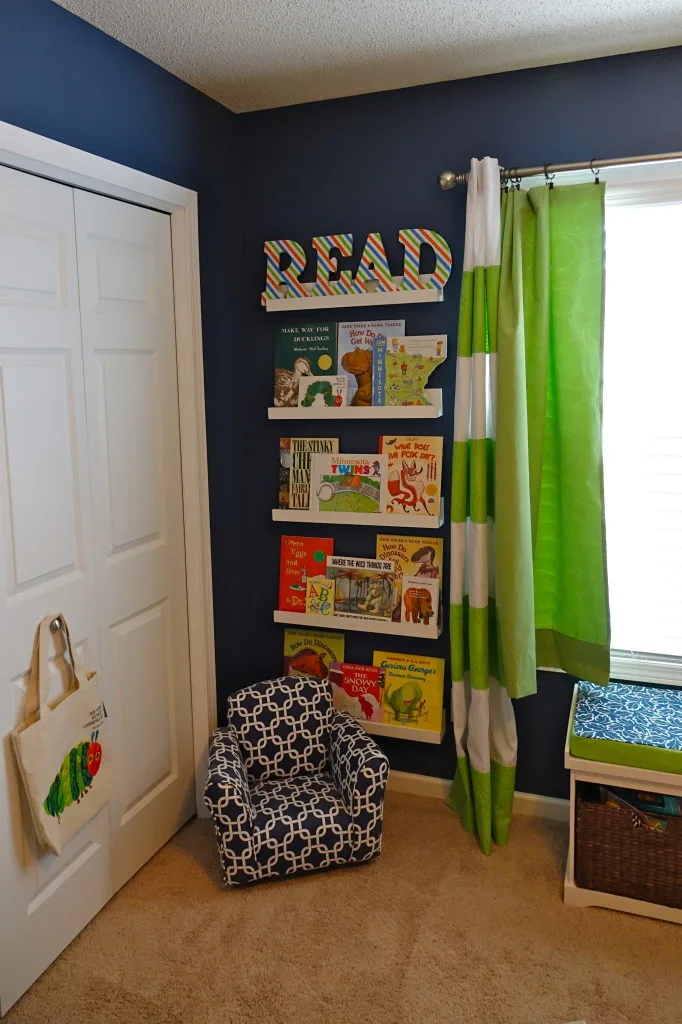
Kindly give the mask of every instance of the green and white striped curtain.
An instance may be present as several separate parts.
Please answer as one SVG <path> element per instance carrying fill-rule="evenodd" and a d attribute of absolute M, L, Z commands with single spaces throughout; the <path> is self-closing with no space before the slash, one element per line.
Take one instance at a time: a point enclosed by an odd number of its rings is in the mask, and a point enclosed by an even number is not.
<path fill-rule="evenodd" d="M 496 159 L 472 160 L 468 183 L 465 247 L 461 291 L 456 374 L 451 522 L 451 591 L 450 616 L 452 676 L 452 713 L 458 763 L 449 800 L 467 831 L 476 832 L 483 852 L 490 853 L 492 840 L 503 845 L 507 840 L 513 800 L 517 744 L 515 721 L 511 701 L 505 688 L 500 684 L 494 578 L 494 482 L 497 387 L 497 317 L 500 275 L 500 170 Z"/>
<path fill-rule="evenodd" d="M 472 160 L 468 183 L 466 230 L 457 353 L 451 517 L 451 609 L 452 713 L 457 755 L 456 773 L 448 801 L 486 852 L 507 842 L 514 794 L 517 741 L 512 699 L 536 692 L 536 662 L 603 684 L 608 683 L 610 638 L 606 571 L 601 432 L 604 233 L 604 186 L 593 184 L 509 192 L 500 200 L 500 171 L 496 159 Z"/>

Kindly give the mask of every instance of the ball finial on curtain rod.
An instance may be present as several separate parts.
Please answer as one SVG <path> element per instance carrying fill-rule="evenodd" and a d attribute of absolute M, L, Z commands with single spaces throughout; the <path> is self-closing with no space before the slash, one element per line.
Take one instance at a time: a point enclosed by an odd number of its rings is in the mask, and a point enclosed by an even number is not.
<path fill-rule="evenodd" d="M 456 186 L 459 177 L 463 177 L 450 170 L 445 170 L 439 174 L 438 180 L 441 189 L 446 191 L 451 190 Z"/>

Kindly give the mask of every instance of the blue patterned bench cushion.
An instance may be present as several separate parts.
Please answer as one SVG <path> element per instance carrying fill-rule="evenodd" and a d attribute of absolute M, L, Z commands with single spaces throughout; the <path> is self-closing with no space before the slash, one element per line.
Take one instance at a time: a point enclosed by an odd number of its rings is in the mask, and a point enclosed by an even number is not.
<path fill-rule="evenodd" d="M 611 683 L 606 687 L 582 681 L 578 685 L 578 695 L 571 730 L 570 751 L 574 756 L 597 761 L 672 773 L 682 774 L 682 690 L 666 687 L 652 687 L 639 684 Z"/>

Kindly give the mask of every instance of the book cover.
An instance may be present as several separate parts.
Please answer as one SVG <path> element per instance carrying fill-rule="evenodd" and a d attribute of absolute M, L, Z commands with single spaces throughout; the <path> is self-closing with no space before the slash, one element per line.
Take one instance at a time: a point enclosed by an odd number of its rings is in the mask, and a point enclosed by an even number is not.
<path fill-rule="evenodd" d="M 382 698 L 383 722 L 390 724 L 408 725 L 415 728 L 439 731 L 442 725 L 444 674 L 444 659 L 380 651 L 374 651 L 373 664 L 384 669 L 385 678 Z"/>
<path fill-rule="evenodd" d="M 377 406 L 381 406 L 385 404 L 386 367 L 386 355 L 388 344 L 388 340 L 384 334 L 378 334 L 373 341 L 372 356 L 373 360 L 372 373 L 372 405 Z"/>
<path fill-rule="evenodd" d="M 337 710 L 349 712 L 354 718 L 366 721 L 381 722 L 383 713 L 381 703 L 383 672 L 380 667 L 335 662 L 330 667 L 329 678 L 332 688 L 334 706 Z"/>
<path fill-rule="evenodd" d="M 275 346 L 275 372 L 274 405 L 281 407 L 294 407 L 298 406 L 299 381 L 302 376 L 320 376 L 335 375 L 337 371 L 337 323 L 315 323 L 303 325 L 283 326 L 278 329 Z"/>
<path fill-rule="evenodd" d="M 315 453 L 337 454 L 339 447 L 339 438 L 280 438 L 280 463 L 279 508 L 304 509 L 309 507 L 311 457 Z"/>
<path fill-rule="evenodd" d="M 401 614 L 400 621 L 406 623 L 420 624 L 428 626 L 438 614 L 439 606 L 439 581 L 433 578 L 403 575 L 401 583 Z"/>
<path fill-rule="evenodd" d="M 393 563 L 389 561 L 354 557 L 332 556 L 327 559 L 326 577 L 334 580 L 336 585 L 334 606 L 335 614 L 359 615 L 366 617 L 391 619 L 395 602 L 394 587 L 395 574 Z"/>
<path fill-rule="evenodd" d="M 313 676 L 319 679 L 327 679 L 332 662 L 343 662 L 345 649 L 345 637 L 344 633 L 309 629 L 286 629 L 284 633 L 283 666 L 283 675 L 304 676 Z"/>
<path fill-rule="evenodd" d="M 301 536 L 282 536 L 280 554 L 279 605 L 279 610 L 290 611 L 304 614 L 306 605 L 306 584 L 309 576 L 317 576 L 325 572 L 325 565 L 328 556 L 333 554 L 333 539 Z"/>
<path fill-rule="evenodd" d="M 364 455 L 349 455 L 345 453 L 338 455 L 316 454 L 312 456 L 310 476 L 310 511 L 357 513 L 380 513 L 386 505 L 388 456 L 378 454 Z"/>
<path fill-rule="evenodd" d="M 334 603 L 335 583 L 333 579 L 328 579 L 322 576 L 308 577 L 306 584 L 306 614 L 316 614 L 325 616 L 334 615 Z"/>
<path fill-rule="evenodd" d="M 431 404 L 424 390 L 432 371 L 444 361 L 447 355 L 447 335 L 432 335 L 397 338 L 389 345 L 386 356 L 385 406 L 422 406 Z"/>
<path fill-rule="evenodd" d="M 313 376 L 303 376 L 299 378 L 298 406 L 305 408 L 337 408 L 346 405 L 347 378 L 343 375 Z"/>
<path fill-rule="evenodd" d="M 379 438 L 379 451 L 388 455 L 387 499 L 385 509 L 387 513 L 394 512 L 432 516 L 438 520 L 440 515 L 443 448 L 443 436 L 407 436 L 385 435 Z"/>
<path fill-rule="evenodd" d="M 405 320 L 386 320 L 365 322 L 343 322 L 338 325 L 338 373 L 344 372 L 348 380 L 347 404 L 354 406 L 371 406 L 373 402 L 372 382 L 373 346 L 375 336 L 381 335 L 388 339 L 405 337 Z"/>
<path fill-rule="evenodd" d="M 443 539 L 438 537 L 424 537 L 389 534 L 378 534 L 376 545 L 376 559 L 394 562 L 396 582 L 393 621 L 401 621 L 402 576 L 436 580 L 441 586 L 443 561 Z"/>

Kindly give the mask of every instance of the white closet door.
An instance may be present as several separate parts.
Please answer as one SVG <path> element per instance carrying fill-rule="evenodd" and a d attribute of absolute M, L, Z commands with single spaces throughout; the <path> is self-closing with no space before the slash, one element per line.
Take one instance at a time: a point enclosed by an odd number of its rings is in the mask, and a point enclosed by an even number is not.
<path fill-rule="evenodd" d="M 86 393 L 95 529 L 95 555 L 103 671 L 112 693 L 111 719 L 115 733 L 116 797 L 112 804 L 111 837 L 115 888 L 121 886 L 195 811 L 184 538 L 170 224 L 169 216 L 88 193 L 76 192 L 75 204 Z"/>
<path fill-rule="evenodd" d="M 38 849 L 9 738 L 12 729 L 23 718 L 25 685 L 35 629 L 42 616 L 60 611 L 67 616 L 78 650 L 95 667 L 100 668 L 92 523 L 72 189 L 0 166 L 0 605 L 0 734 L 3 738 L 0 765 L 0 1011 L 5 1012 L 108 900 L 113 891 L 107 808 L 76 836 L 59 858 Z M 51 695 L 55 698 L 63 686 L 57 661 Z"/>

